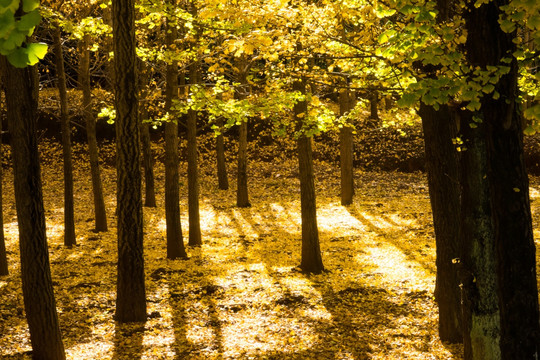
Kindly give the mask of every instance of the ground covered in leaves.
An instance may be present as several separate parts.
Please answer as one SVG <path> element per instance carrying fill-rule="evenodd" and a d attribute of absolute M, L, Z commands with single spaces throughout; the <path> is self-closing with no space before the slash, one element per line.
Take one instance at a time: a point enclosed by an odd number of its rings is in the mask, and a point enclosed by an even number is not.
<path fill-rule="evenodd" d="M 307 276 L 297 271 L 300 260 L 300 195 L 295 160 L 250 163 L 250 209 L 235 208 L 234 165 L 229 165 L 232 190 L 218 191 L 213 161 L 203 159 L 201 167 L 201 223 L 204 245 L 200 248 L 188 248 L 189 260 L 166 260 L 163 188 L 164 172 L 161 162 L 156 165 L 158 208 L 144 208 L 148 314 L 146 324 L 122 325 L 114 322 L 116 268 L 115 189 L 115 169 L 104 167 L 103 176 L 110 227 L 110 232 L 94 234 L 89 167 L 82 157 L 76 161 L 75 186 L 77 247 L 70 249 L 63 247 L 63 229 L 62 172 L 57 144 L 47 143 L 41 147 L 48 154 L 42 171 L 51 265 L 58 311 L 68 359 L 453 359 L 462 359 L 460 347 L 441 344 L 437 334 L 437 308 L 432 297 L 435 281 L 435 248 L 426 179 L 423 173 L 375 172 L 356 172 L 357 194 L 353 205 L 344 207 L 339 202 L 339 170 L 335 164 L 316 162 L 319 226 L 324 265 L 328 271 L 321 275 Z M 11 275 L 0 278 L 0 359 L 21 359 L 29 357 L 31 349 L 24 315 L 18 261 L 17 230 L 11 171 L 7 169 L 3 180 L 5 229 Z M 187 239 L 187 185 L 181 184 L 182 225 Z M 532 188 L 533 210 L 537 209 L 539 195 L 537 182 Z M 181 178 L 185 179 L 186 164 L 181 163 Z"/>

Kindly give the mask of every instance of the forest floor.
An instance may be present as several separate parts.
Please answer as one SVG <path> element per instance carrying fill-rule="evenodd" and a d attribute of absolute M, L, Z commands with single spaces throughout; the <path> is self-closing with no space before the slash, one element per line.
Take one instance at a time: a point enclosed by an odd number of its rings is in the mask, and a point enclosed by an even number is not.
<path fill-rule="evenodd" d="M 339 197 L 339 170 L 336 165 L 316 162 L 318 217 L 322 254 L 327 273 L 315 276 L 300 274 L 300 197 L 295 160 L 250 163 L 250 209 L 235 208 L 234 165 L 230 166 L 230 191 L 218 191 L 212 162 L 202 161 L 200 207 L 203 244 L 201 248 L 187 248 L 189 260 L 167 260 L 166 255 L 163 189 L 164 173 L 161 163 L 155 164 L 158 208 L 145 208 L 145 255 L 148 319 L 145 324 L 121 325 L 114 321 L 116 269 L 115 169 L 106 166 L 102 171 L 110 228 L 106 233 L 93 233 L 92 197 L 88 165 L 78 160 L 75 167 L 75 207 L 77 246 L 72 249 L 63 247 L 63 187 L 61 163 L 48 159 L 42 169 L 50 258 L 59 318 L 68 359 L 444 359 L 462 359 L 461 347 L 440 343 L 437 332 L 437 308 L 432 295 L 435 283 L 435 248 L 426 178 L 423 173 L 376 172 L 356 172 L 356 196 L 352 206 L 341 207 Z M 5 230 L 11 275 L 0 278 L 0 359 L 28 359 L 32 351 L 24 315 L 19 269 L 16 220 L 11 171 L 6 168 L 3 181 Z M 182 226 L 187 240 L 187 185 L 181 183 Z M 539 182 L 534 178 L 531 190 L 534 213 L 539 213 Z M 185 179 L 185 164 L 180 164 L 181 178 Z M 540 221 L 535 215 L 537 229 Z"/>

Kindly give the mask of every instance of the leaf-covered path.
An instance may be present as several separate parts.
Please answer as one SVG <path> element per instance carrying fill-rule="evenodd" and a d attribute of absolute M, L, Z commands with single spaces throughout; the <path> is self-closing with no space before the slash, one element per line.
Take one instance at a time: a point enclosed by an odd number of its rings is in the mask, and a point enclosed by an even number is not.
<path fill-rule="evenodd" d="M 105 167 L 103 174 L 111 228 L 107 233 L 94 234 L 88 166 L 77 163 L 75 179 L 77 240 L 79 245 L 71 250 L 63 247 L 62 228 L 63 213 L 61 164 L 46 163 L 43 169 L 45 202 L 52 271 L 61 326 L 68 358 L 77 359 L 461 359 L 460 347 L 443 345 L 437 337 L 437 308 L 432 297 L 435 281 L 435 250 L 426 179 L 422 173 L 356 173 L 357 194 L 353 205 L 345 208 L 339 204 L 339 168 L 327 164 L 317 163 L 318 218 L 324 262 L 328 272 L 317 276 L 305 276 L 296 269 L 300 262 L 300 215 L 299 188 L 294 160 L 251 164 L 250 193 L 252 208 L 235 209 L 235 191 L 218 191 L 212 163 L 204 163 L 201 172 L 201 225 L 204 245 L 199 249 L 188 248 L 189 260 L 173 261 L 165 259 L 165 225 L 163 203 L 163 167 L 156 167 L 158 208 L 145 208 L 145 248 L 149 321 L 143 325 L 119 325 L 113 320 L 115 297 L 116 263 L 114 169 Z M 4 182 L 5 224 L 11 275 L 0 279 L 0 359 L 23 359 L 31 349 L 24 316 L 18 263 L 17 230 L 10 171 L 6 171 Z M 187 198 L 182 196 L 183 234 L 187 238 Z M 181 164 L 182 179 L 185 179 L 185 165 Z M 533 189 L 533 209 L 538 191 Z M 182 183 L 182 194 L 188 193 Z"/>

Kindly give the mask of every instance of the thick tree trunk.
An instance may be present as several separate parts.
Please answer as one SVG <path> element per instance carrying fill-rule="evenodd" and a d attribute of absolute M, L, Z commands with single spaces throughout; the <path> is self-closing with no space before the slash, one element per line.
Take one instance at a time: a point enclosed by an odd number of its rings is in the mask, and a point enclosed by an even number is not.
<path fill-rule="evenodd" d="M 3 193 L 2 189 L 3 169 L 1 161 L 3 155 L 2 146 L 2 122 L 0 119 L 0 276 L 4 276 L 9 275 L 9 271 L 8 267 L 7 256 L 5 241 L 4 229 L 3 214 Z"/>
<path fill-rule="evenodd" d="M 120 322 L 141 322 L 146 320 L 145 278 L 144 273 L 143 240 L 143 221 L 141 187 L 138 104 L 137 75 L 135 29 L 135 7 L 134 0 L 113 0 L 113 38 L 115 57 L 114 61 L 115 77 L 116 132 L 117 140 L 117 205 L 118 267 L 117 282 L 116 319 Z"/>
<path fill-rule="evenodd" d="M 223 129 L 223 119 L 219 118 L 216 125 L 218 126 L 220 133 L 216 138 L 216 152 L 217 166 L 218 188 L 221 190 L 229 190 L 229 184 L 228 180 L 226 160 L 225 155 L 225 150 L 223 133 L 221 132 Z"/>
<path fill-rule="evenodd" d="M 144 121 L 148 119 L 148 108 L 145 103 L 140 108 L 140 125 L 141 139 L 145 185 L 145 196 L 144 207 L 156 207 L 155 185 L 154 176 L 154 160 L 151 147 L 150 130 L 150 124 Z M 140 100 L 142 104 L 146 101 L 147 91 L 146 89 L 148 77 L 147 70 L 143 61 L 139 61 L 139 65 L 141 69 L 141 80 L 139 83 L 142 88 Z"/>
<path fill-rule="evenodd" d="M 341 180 L 341 205 L 348 205 L 352 204 L 354 193 L 354 172 L 353 161 L 354 155 L 353 132 L 353 128 L 345 124 L 340 130 L 340 158 Z M 340 108 L 340 114 L 342 116 L 354 108 L 354 99 L 349 90 L 343 90 L 340 94 L 339 100 Z"/>
<path fill-rule="evenodd" d="M 513 41 L 516 37 L 515 33 L 507 34 L 501 30 L 498 20 L 504 14 L 502 8 L 508 4 L 509 0 L 495 0 L 477 7 L 470 4 L 465 18 L 468 35 L 466 46 L 468 59 L 472 66 L 484 69 L 489 66 L 510 66 L 510 73 L 501 77 L 495 88 L 499 95 L 496 99 L 489 95 L 483 96 L 482 105 L 478 115 L 485 124 L 489 187 L 491 195 L 491 210 L 493 221 L 497 262 L 498 288 L 501 330 L 500 348 L 502 359 L 539 359 L 539 339 L 540 331 L 534 242 L 529 199 L 529 185 L 523 157 L 522 129 L 521 116 L 517 101 L 518 93 L 517 83 L 518 73 L 517 63 L 514 59 L 510 65 L 504 63 L 500 60 L 517 50 Z"/>
<path fill-rule="evenodd" d="M 463 313 L 464 347 L 465 359 L 501 359 L 500 346 L 500 321 L 497 294 L 497 283 L 494 235 L 494 230 L 491 216 L 489 182 L 487 175 L 487 158 L 484 135 L 485 131 L 484 124 L 474 124 L 470 113 L 463 114 L 461 130 L 466 150 L 462 152 L 461 159 L 462 176 L 461 207 L 463 249 L 461 278 L 463 294 Z"/>
<path fill-rule="evenodd" d="M 73 179 L 72 153 L 71 142 L 71 128 L 68 113 L 68 104 L 67 95 L 66 78 L 61 40 L 61 29 L 57 23 L 54 33 L 54 48 L 56 64 L 56 68 L 58 81 L 58 87 L 60 102 L 60 115 L 62 139 L 63 157 L 64 183 L 64 245 L 70 248 L 76 244 L 76 240 L 74 218 Z"/>
<path fill-rule="evenodd" d="M 439 309 L 439 336 L 442 341 L 453 343 L 459 343 L 463 341 L 460 283 L 453 260 L 461 257 L 460 248 L 460 220 L 460 182 L 458 153 L 452 141 L 457 135 L 456 116 L 448 106 L 441 106 L 439 110 L 421 103 L 419 113 L 422 121 L 425 143 L 426 167 L 428 178 L 429 190 L 436 241 L 436 263 L 437 267 L 435 296 Z"/>
<path fill-rule="evenodd" d="M 166 65 L 165 111 L 169 112 L 169 120 L 165 125 L 165 199 L 166 221 L 167 247 L 167 258 L 171 259 L 184 258 L 188 258 L 184 247 L 180 215 L 179 177 L 178 132 L 177 118 L 170 113 L 172 104 L 173 97 L 178 95 L 178 69 L 176 61 Z M 171 46 L 177 34 L 175 26 L 167 26 L 166 42 L 167 46 Z"/>
<path fill-rule="evenodd" d="M 197 133 L 197 112 L 193 110 L 189 110 L 187 116 L 187 142 L 188 184 L 188 206 L 189 228 L 189 237 L 188 244 L 191 246 L 201 246 L 202 244 L 200 225 L 199 202 L 199 189 L 198 166 Z M 197 84 L 199 73 L 198 62 L 196 62 L 190 66 L 190 84 Z"/>
<path fill-rule="evenodd" d="M 88 48 L 90 43 L 90 39 L 89 35 L 85 35 L 82 40 L 79 70 L 79 75 L 83 96 L 83 106 L 86 128 L 89 154 L 95 217 L 95 232 L 108 231 L 107 218 L 100 172 L 98 148 L 96 136 L 96 120 L 92 111 L 92 101 L 90 77 L 90 52 Z"/>
<path fill-rule="evenodd" d="M 11 140 L 14 176 L 14 183 L 20 247 L 22 284 L 25 310 L 30 332 L 30 338 L 33 350 L 33 359 L 65 359 L 65 355 L 57 315 L 50 270 L 42 192 L 42 188 L 36 132 L 37 110 L 36 68 L 30 67 L 22 69 L 15 68 L 8 63 L 5 57 L 0 56 L 0 71 L 2 75 L 6 95 L 7 115 Z"/>
<path fill-rule="evenodd" d="M 324 271 L 320 249 L 316 210 L 316 199 L 314 181 L 311 139 L 304 135 L 300 135 L 297 141 L 297 148 L 299 164 L 299 173 L 301 193 L 302 242 L 301 270 L 305 273 L 309 273 L 318 274 Z M 307 105 L 306 101 L 301 101 L 295 104 L 294 110 L 295 119 L 300 128 L 304 117 L 307 112 Z M 300 81 L 296 81 L 293 85 L 293 90 L 298 91 L 305 94 L 305 84 Z"/>

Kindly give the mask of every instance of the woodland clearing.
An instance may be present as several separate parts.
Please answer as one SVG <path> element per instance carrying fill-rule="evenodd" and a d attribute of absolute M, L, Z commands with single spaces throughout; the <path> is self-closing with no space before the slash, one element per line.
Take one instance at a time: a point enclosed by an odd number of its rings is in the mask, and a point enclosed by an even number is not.
<path fill-rule="evenodd" d="M 75 359 L 462 359 L 461 347 L 440 343 L 437 332 L 437 308 L 432 296 L 435 284 L 435 247 L 426 177 L 423 173 L 356 171 L 356 193 L 353 205 L 345 207 L 339 203 L 339 166 L 319 160 L 315 162 L 319 227 L 323 259 L 327 272 L 316 277 L 300 274 L 300 198 L 296 159 L 250 163 L 250 208 L 235 208 L 235 186 L 227 191 L 217 190 L 213 160 L 203 159 L 201 166 L 201 224 L 204 245 L 200 248 L 187 248 L 189 260 L 167 260 L 166 253 L 162 163 L 155 163 L 158 208 L 144 208 L 146 286 L 148 320 L 146 324 L 123 325 L 114 322 L 116 271 L 115 168 L 105 166 L 102 173 L 110 226 L 107 233 L 94 233 L 89 165 L 79 158 L 74 169 L 77 246 L 72 249 L 63 247 L 63 182 L 61 162 L 55 162 L 56 155 L 44 156 L 42 173 L 51 267 L 60 322 L 67 358 Z M 11 169 L 6 169 L 4 175 L 4 217 L 10 275 L 0 279 L 0 359 L 24 359 L 30 357 L 31 349 L 24 313 L 19 272 L 19 255 Z M 540 180 L 531 177 L 531 197 L 535 228 L 539 228 Z M 182 224 L 185 239 L 188 233 L 186 184 L 181 183 Z M 58 152 L 57 146 L 46 142 L 50 154 Z M 186 179 L 186 165 L 180 163 L 181 179 Z M 235 168 L 230 164 L 230 180 L 234 178 Z"/>

